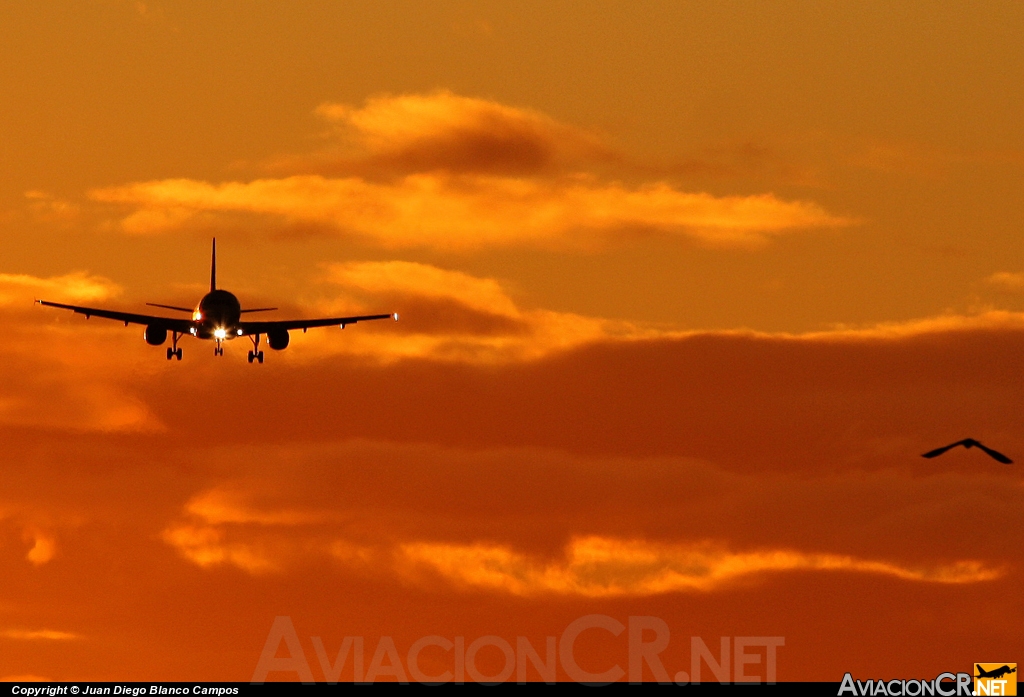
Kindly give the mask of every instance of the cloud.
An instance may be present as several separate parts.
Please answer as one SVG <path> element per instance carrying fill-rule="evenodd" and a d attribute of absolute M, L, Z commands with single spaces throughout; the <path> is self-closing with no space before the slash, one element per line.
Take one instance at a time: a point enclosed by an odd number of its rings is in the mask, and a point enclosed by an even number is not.
<path fill-rule="evenodd" d="M 332 658 L 344 636 L 393 634 L 400 650 L 422 635 L 532 637 L 556 635 L 581 614 L 657 615 L 683 636 L 755 635 L 760 625 L 806 651 L 786 660 L 800 667 L 829 652 L 814 643 L 848 607 L 872 600 L 872 617 L 850 616 L 842 638 L 852 649 L 881 622 L 924 630 L 952 629 L 957 647 L 1007 632 L 1019 602 L 1020 551 L 1005 542 L 1020 535 L 1021 488 L 1011 472 L 981 466 L 955 471 L 943 462 L 915 466 L 913 447 L 889 447 L 885 472 L 846 462 L 843 442 L 798 474 L 728 471 L 728 465 L 686 457 L 616 457 L 570 454 L 589 434 L 571 430 L 556 448 L 489 446 L 496 429 L 466 449 L 394 443 L 423 417 L 426 428 L 414 437 L 427 442 L 447 437 L 432 431 L 433 415 L 453 405 L 421 399 L 416 372 L 382 384 L 374 369 L 337 370 L 344 361 L 327 361 L 316 370 L 289 371 L 284 363 L 269 363 L 279 374 L 207 358 L 183 382 L 180 370 L 143 386 L 145 395 L 180 416 L 170 433 L 116 438 L 32 432 L 6 434 L 8 466 L 0 474 L 4 499 L 36 501 L 48 508 L 31 512 L 43 530 L 46 513 L 70 511 L 84 523 L 58 530 L 62 556 L 41 570 L 24 561 L 25 545 L 1 543 L 19 536 L 30 520 L 16 512 L 0 531 L 0 549 L 14 595 L 5 600 L 6 627 L 68 629 L 86 635 L 89 641 L 8 641 L 10 648 L 33 652 L 35 662 L 14 660 L 8 672 L 50 673 L 70 660 L 115 671 L 120 663 L 143 660 L 150 675 L 187 643 L 179 669 L 241 673 L 261 647 L 276 606 L 291 614 L 310 657 L 309 635 L 322 636 Z M 624 437 L 620 412 L 602 409 L 603 396 L 633 389 L 618 372 L 598 373 L 585 361 L 581 419 Z M 514 403 L 523 373 L 506 367 L 478 371 L 490 378 L 467 390 L 459 367 L 447 366 L 428 382 L 433 390 L 453 388 L 468 400 L 483 392 Z M 574 428 L 558 400 L 561 382 L 549 392 L 553 403 L 531 400 L 504 416 L 506 433 L 529 440 L 530 419 L 548 419 L 554 432 Z M 776 429 L 835 445 L 854 421 L 841 420 L 822 432 L 781 402 Z M 389 434 L 375 444 L 358 439 L 371 429 L 346 426 L 345 402 L 354 413 L 374 413 Z M 710 389 L 720 375 L 695 386 L 662 372 L 663 390 L 702 391 L 704 406 L 731 399 Z M 482 581 L 447 575 L 422 557 L 432 551 L 451 568 L 460 554 Z M 755 402 L 722 428 L 740 439 L 761 407 Z M 478 430 L 472 405 L 451 417 L 450 432 Z M 772 457 L 805 457 L 785 443 L 763 445 Z M 672 447 L 654 427 L 638 434 L 656 448 Z M 323 434 L 294 427 L 322 412 Z M 778 386 L 799 393 L 807 390 L 788 370 Z M 682 443 L 716 438 L 702 422 Z M 647 363 L 635 352 L 627 362 L 661 372 L 670 362 Z M 370 400 L 374 393 L 392 390 L 398 409 Z M 819 380 L 821 368 L 805 355 L 794 361 Z M 973 574 L 1006 570 L 1006 575 L 988 582 L 970 582 Z M 741 384 L 757 383 L 758 375 L 733 364 Z M 574 357 L 539 377 L 547 380 L 579 359 Z M 791 361 L 775 353 L 765 362 L 777 368 Z M 914 411 L 896 390 L 891 397 L 901 410 Z M 958 420 L 974 409 L 957 399 Z M 955 379 L 959 366 L 946 363 L 947 381 Z M 293 380 L 295 372 L 311 374 L 312 384 Z M 636 387 L 659 403 L 650 383 Z M 871 397 L 884 418 L 887 400 Z M 964 349 L 977 362 L 977 346 Z M 223 427 L 233 405 L 231 429 Z"/>
<path fill-rule="evenodd" d="M 79 639 L 82 637 L 78 634 L 70 632 L 46 629 L 33 630 L 13 629 L 0 630 L 0 636 L 10 639 L 33 641 L 37 640 L 56 641 L 67 641 Z"/>
<path fill-rule="evenodd" d="M 820 342 L 870 340 L 899 340 L 905 338 L 954 333 L 953 334 L 991 330 L 1006 330 L 1013 331 L 1024 329 L 1024 313 L 999 310 L 990 310 L 971 315 L 947 314 L 894 322 L 886 322 L 863 326 L 853 326 L 838 324 L 826 331 L 791 334 L 778 334 L 762 333 L 758 334 L 767 337 L 773 336 L 790 338 L 798 340 Z"/>
<path fill-rule="evenodd" d="M 93 199 L 135 208 L 121 222 L 125 231 L 135 234 L 157 233 L 179 228 L 201 214 L 256 214 L 272 217 L 284 224 L 315 226 L 333 234 L 352 234 L 388 248 L 433 248 L 460 250 L 520 245 L 547 246 L 551 244 L 589 246 L 600 240 L 637 231 L 654 231 L 685 236 L 708 244 L 747 247 L 764 243 L 769 237 L 801 229 L 849 225 L 851 220 L 833 215 L 811 202 L 781 200 L 771 194 L 717 197 L 710 194 L 683 192 L 664 182 L 635 187 L 614 183 L 602 183 L 586 177 L 545 180 L 474 175 L 414 174 L 389 183 L 372 182 L 358 178 L 327 178 L 315 175 L 218 184 L 186 179 L 153 181 L 91 191 Z"/>
<path fill-rule="evenodd" d="M 241 492 L 228 489 L 215 489 L 199 494 L 192 498 L 186 506 L 186 512 L 209 524 L 238 523 L 253 523 L 261 525 L 299 525 L 323 522 L 331 514 L 288 510 L 268 511 L 258 509 L 248 504 Z"/>
<path fill-rule="evenodd" d="M 969 434 L 1015 457 L 1024 450 L 1019 372 L 1024 332 L 1013 315 L 923 323 L 887 334 L 797 337 L 734 333 L 614 340 L 604 338 L 529 360 L 489 363 L 419 357 L 378 364 L 351 356 L 321 354 L 309 364 L 295 348 L 250 367 L 236 343 L 220 359 L 191 347 L 180 365 L 141 343 L 141 330 L 38 309 L 5 315 L 3 392 L 26 400 L 29 427 L 0 422 L 8 466 L 0 469 L 0 507 L 12 511 L 0 529 L 0 552 L 11 591 L 3 602 L 9 628 L 74 628 L 90 641 L 8 642 L 12 648 L 52 655 L 10 665 L 9 673 L 66 670 L 70 659 L 116 673 L 122 663 L 148 675 L 249 675 L 276 606 L 292 614 L 302 636 L 319 635 L 336 650 L 343 636 L 423 636 L 552 636 L 585 612 L 659 615 L 684 636 L 787 635 L 794 675 L 804 675 L 832 655 L 853 655 L 880 623 L 951 636 L 951 655 L 1010 632 L 1020 606 L 1021 550 L 1023 491 L 1017 471 L 964 448 L 930 461 L 919 454 Z M 325 270 L 342 291 L 384 297 L 390 292 L 513 322 L 532 313 L 501 282 L 440 268 L 344 266 Z M 112 390 L 94 406 L 109 409 L 119 395 L 135 398 L 167 430 L 112 436 L 71 429 L 98 416 L 59 418 L 94 385 Z M 60 556 L 37 569 L 27 560 L 22 535 L 29 526 L 53 534 Z M 336 343 L 352 340 L 361 326 L 332 333 Z M 475 577 L 461 578 L 455 560 L 463 558 Z M 421 559 L 431 549 L 449 572 Z M 842 613 L 871 603 L 872 616 Z M 986 582 L 967 582 L 1005 569 L 1005 576 Z M 849 632 L 828 633 L 842 615 Z M 404 327 L 380 322 L 381 333 Z"/>
<path fill-rule="evenodd" d="M 56 555 L 56 542 L 53 537 L 37 530 L 30 532 L 27 536 L 33 541 L 33 545 L 25 557 L 34 565 L 39 566 L 48 562 Z"/>
<path fill-rule="evenodd" d="M 1024 273 L 1018 273 L 1002 271 L 991 274 L 985 280 L 986 283 L 1005 293 L 1011 293 L 1016 294 L 1024 291 Z"/>
<path fill-rule="evenodd" d="M 540 309 L 524 309 L 516 303 L 498 279 L 477 277 L 458 271 L 407 261 L 328 263 L 326 280 L 339 285 L 343 294 L 318 306 L 321 313 L 354 314 L 370 311 L 401 311 L 400 325 L 361 325 L 341 342 L 326 332 L 302 338 L 304 356 L 351 355 L 386 362 L 415 358 L 471 364 L 493 364 L 535 361 L 592 345 L 615 343 L 725 339 L 740 343 L 752 341 L 828 344 L 895 341 L 985 331 L 1024 330 L 1024 313 L 989 311 L 973 315 L 945 315 L 861 326 L 836 325 L 828 330 L 793 334 L 738 330 L 716 331 L 681 330 Z"/>
<path fill-rule="evenodd" d="M 950 565 L 914 569 L 882 561 L 866 560 L 844 555 L 811 553 L 782 549 L 736 552 L 708 543 L 681 545 L 653 544 L 645 541 L 595 537 L 574 538 L 567 547 L 565 562 L 544 564 L 504 546 L 419 543 L 401 545 L 401 554 L 412 564 L 429 568 L 458 585 L 527 596 L 542 594 L 574 595 L 592 598 L 653 595 L 665 593 L 719 590 L 746 577 L 788 571 L 853 572 L 886 575 L 908 581 L 944 583 L 972 583 L 997 579 L 1004 573 L 976 561 L 960 561 Z"/>
<path fill-rule="evenodd" d="M 350 294 L 357 293 L 370 297 L 354 306 L 350 300 L 321 306 L 321 312 L 356 312 L 355 308 L 376 307 L 402 310 L 398 327 L 361 325 L 341 342 L 325 334 L 303 339 L 315 347 L 315 354 L 348 354 L 388 361 L 416 358 L 472 363 L 501 363 L 530 360 L 585 344 L 608 339 L 652 336 L 656 333 L 630 323 L 538 309 L 528 310 L 519 307 L 496 279 L 475 277 L 465 273 L 414 262 L 388 261 L 384 262 L 356 262 L 327 265 L 328 279 Z"/>
<path fill-rule="evenodd" d="M 722 542 L 665 542 L 596 534 L 572 534 L 561 559 L 545 561 L 543 554 L 516 551 L 510 544 L 391 540 L 407 526 L 384 522 L 410 503 L 390 498 L 384 510 L 377 503 L 342 516 L 288 509 L 240 511 L 227 516 L 197 503 L 219 498 L 217 489 L 198 494 L 184 509 L 191 522 L 177 522 L 167 527 L 161 537 L 185 558 L 200 567 L 232 566 L 252 574 L 282 573 L 318 558 L 330 557 L 350 568 L 412 580 L 423 580 L 424 569 L 461 589 L 499 591 L 521 596 L 556 595 L 595 598 L 657 595 L 667 593 L 716 592 L 782 572 L 848 572 L 884 576 L 904 581 L 943 584 L 967 584 L 1002 579 L 1007 569 L 974 559 L 904 562 L 866 558 L 847 553 L 809 552 L 790 547 L 760 547 L 747 551 L 734 551 Z M 755 516 L 784 529 L 788 517 L 819 519 L 814 497 L 832 497 L 831 487 L 823 479 L 799 484 L 797 493 L 786 492 L 794 486 L 781 477 L 756 475 L 736 478 L 693 464 L 687 468 L 666 468 L 662 471 L 706 491 L 687 505 L 703 508 L 701 497 L 717 501 L 720 493 L 746 500 Z M 569 505 L 560 511 L 561 525 L 593 527 L 614 508 L 603 508 L 603 517 Z M 619 494 L 631 499 L 646 478 L 611 477 L 599 467 L 591 474 L 607 485 L 616 480 Z M 635 518 L 642 526 L 658 518 L 677 530 L 688 526 L 653 499 L 651 515 Z M 346 536 L 347 524 L 362 519 L 361 526 L 381 516 L 369 537 L 358 542 Z M 893 488 L 893 481 L 884 474 L 873 481 L 855 483 L 846 490 Z M 527 500 L 518 524 L 529 528 L 540 524 Z M 768 492 L 791 500 L 778 508 L 755 503 Z M 855 527 L 833 529 L 832 545 L 843 536 L 864 535 Z M 618 473 L 649 469 L 650 464 L 618 462 Z M 434 508 L 450 517 L 466 515 L 440 501 Z M 918 500 L 938 499 L 941 493 L 915 487 Z M 293 475 L 303 479 L 312 472 L 292 458 Z M 275 473 L 267 481 L 252 479 L 254 490 L 274 488 Z M 430 514 L 416 524 L 422 534 L 435 524 Z M 488 468 L 490 481 L 505 474 Z M 904 498 L 914 494 L 890 491 L 889 495 Z M 450 474 L 442 464 L 433 476 Z M 481 485 L 479 474 L 475 483 L 464 483 L 461 488 Z M 413 470 L 408 475 L 415 479 L 423 473 Z M 500 515 L 500 503 L 490 513 Z"/>
<path fill-rule="evenodd" d="M 28 209 L 34 219 L 51 226 L 64 226 L 77 220 L 81 212 L 81 207 L 76 203 L 58 198 L 49 193 L 37 190 L 25 191 L 25 197 L 28 201 Z"/>
<path fill-rule="evenodd" d="M 108 279 L 83 272 L 76 272 L 62 276 L 45 278 L 22 274 L 12 274 L 0 273 L 0 306 L 18 306 L 29 307 L 34 299 L 57 299 L 63 302 L 88 302 L 106 299 L 120 293 L 120 287 Z"/>
<path fill-rule="evenodd" d="M 638 168 L 622 166 L 622 160 L 595 134 L 559 123 L 539 112 L 444 92 L 430 94 L 374 97 L 361 108 L 335 104 L 322 104 L 316 112 L 330 122 L 350 150 L 284 160 L 277 166 L 292 175 L 217 183 L 191 179 L 166 179 L 95 189 L 88 194 L 93 200 L 119 208 L 121 229 L 131 234 L 152 234 L 183 229 L 232 227 L 355 237 L 386 248 L 427 248 L 462 251 L 515 246 L 587 248 L 640 234 L 678 235 L 703 244 L 750 248 L 796 230 L 853 225 L 854 219 L 830 213 L 814 202 L 782 199 L 771 193 L 725 196 L 683 190 L 663 179 L 623 183 L 622 174 L 635 178 Z"/>
<path fill-rule="evenodd" d="M 359 442 L 309 446 L 248 446 L 258 459 L 236 451 L 244 477 L 194 494 L 162 536 L 185 559 L 201 568 L 232 567 L 254 574 L 292 575 L 334 560 L 336 573 L 430 585 L 439 578 L 456 590 L 497 590 L 521 596 L 634 597 L 672 593 L 717 592 L 784 573 L 848 572 L 911 582 L 952 585 L 1000 579 L 1017 566 L 1021 554 L 1005 547 L 1005 539 L 1021 527 L 1016 513 L 1023 493 L 1002 470 L 961 473 L 932 468 L 896 471 L 907 454 L 895 447 L 887 454 L 888 470 L 872 471 L 837 467 L 836 461 L 822 458 L 802 476 L 766 471 L 735 472 L 698 459 L 579 456 L 536 448 L 464 449 Z M 232 515 L 194 502 L 214 500 L 231 490 Z"/>
<path fill-rule="evenodd" d="M 267 533 L 267 528 L 317 528 L 338 520 L 337 514 L 330 511 L 308 511 L 292 508 L 262 508 L 252 505 L 245 492 L 235 487 L 219 487 L 195 494 L 184 507 L 185 520 L 170 524 L 161 534 L 162 539 L 177 550 L 182 556 L 203 568 L 225 565 L 232 566 L 253 574 L 281 571 L 287 563 L 312 551 L 325 555 L 342 555 L 344 549 L 336 544 L 316 544 L 311 551 L 309 541 L 302 541 L 309 532 L 299 533 L 297 545 L 295 536 L 276 532 Z"/>
<path fill-rule="evenodd" d="M 591 335 L 556 314 L 541 334 L 406 333 L 405 320 L 297 334 L 287 352 L 270 354 L 257 383 L 246 365 L 229 369 L 204 360 L 196 380 L 181 386 L 170 377 L 138 388 L 155 417 L 172 429 L 219 441 L 218 418 L 243 404 L 272 404 L 275 417 L 242 423 L 232 437 L 258 443 L 351 438 L 440 444 L 449 447 L 540 447 L 585 454 L 698 457 L 738 470 L 805 471 L 846 466 L 941 471 L 977 467 L 974 450 L 923 462 L 919 453 L 970 435 L 1011 456 L 1024 447 L 1016 406 L 1022 398 L 1015 366 L 1024 349 L 1024 314 L 996 313 L 974 318 L 941 318 L 892 327 L 852 329 L 801 336 L 719 332 L 614 336 L 598 323 Z M 531 333 L 544 317 L 541 312 L 527 324 Z M 238 361 L 237 343 L 226 350 Z"/>
<path fill-rule="evenodd" d="M 517 318 L 521 314 L 496 279 L 474 277 L 462 272 L 446 270 L 426 264 L 400 261 L 381 262 L 354 262 L 329 265 L 331 280 L 342 285 L 377 294 L 394 293 L 452 300 L 475 310 Z"/>
<path fill-rule="evenodd" d="M 141 331 L 126 330 L 116 323 L 88 321 L 65 311 L 31 305 L 32 291 L 47 290 L 46 297 L 88 302 L 104 297 L 117 286 L 81 273 L 54 279 L 38 279 L 26 276 L 0 276 L 0 297 L 6 294 L 11 300 L 7 306 L 0 305 L 0 321 L 5 329 L 0 334 L 0 352 L 4 357 L 4 369 L 0 374 L 0 425 L 105 432 L 159 430 L 160 426 L 136 391 L 134 383 L 141 378 L 135 342 L 141 340 Z"/>
<path fill-rule="evenodd" d="M 369 165 L 389 171 L 421 172 L 435 171 L 517 174 L 543 172 L 559 166 L 576 165 L 595 160 L 615 159 L 615 155 L 599 135 L 563 124 L 537 111 L 509 106 L 493 101 L 456 95 L 446 90 L 428 94 L 371 97 L 361 109 L 342 104 L 324 103 L 315 110 L 317 114 L 331 123 L 341 138 L 358 146 L 360 153 L 345 159 L 335 159 L 336 166 Z"/>
<path fill-rule="evenodd" d="M 182 524 L 169 527 L 162 533 L 162 540 L 177 549 L 182 556 L 203 568 L 207 568 L 224 564 L 233 566 L 253 574 L 259 574 L 277 570 L 278 566 L 268 551 L 255 544 L 235 543 L 226 543 L 224 531 L 214 527 Z"/>

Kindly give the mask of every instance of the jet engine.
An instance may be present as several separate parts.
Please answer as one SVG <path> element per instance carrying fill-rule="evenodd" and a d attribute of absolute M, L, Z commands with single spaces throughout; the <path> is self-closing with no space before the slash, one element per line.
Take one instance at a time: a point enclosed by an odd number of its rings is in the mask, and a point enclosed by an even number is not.
<path fill-rule="evenodd" d="M 167 336 L 167 329 L 151 325 L 147 325 L 144 336 L 147 343 L 151 345 L 156 346 L 163 344 L 166 340 Z"/>
<path fill-rule="evenodd" d="M 290 339 L 288 331 L 285 329 L 276 329 L 267 333 L 267 340 L 270 347 L 275 350 L 284 350 L 289 344 Z"/>

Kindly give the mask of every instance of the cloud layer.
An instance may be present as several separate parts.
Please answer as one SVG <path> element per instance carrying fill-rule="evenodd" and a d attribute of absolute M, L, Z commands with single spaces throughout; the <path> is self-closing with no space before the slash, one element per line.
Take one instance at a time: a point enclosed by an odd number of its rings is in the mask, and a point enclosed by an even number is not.
<path fill-rule="evenodd" d="M 830 213 L 814 202 L 782 199 L 772 194 L 722 196 L 684 191 L 663 180 L 629 185 L 597 173 L 592 164 L 615 161 L 596 136 L 558 123 L 538 112 L 442 93 L 372 98 L 361 110 L 341 105 L 322 105 L 317 112 L 342 129 L 363 154 L 343 160 L 347 176 L 323 176 L 324 166 L 318 159 L 292 161 L 293 176 L 217 183 L 188 179 L 167 179 L 96 189 L 89 194 L 94 200 L 126 210 L 119 224 L 129 233 L 148 234 L 199 226 L 224 226 L 240 216 L 253 216 L 263 228 L 352 236 L 386 248 L 425 248 L 463 250 L 524 245 L 585 248 L 641 232 L 680 235 L 706 244 L 749 247 L 797 230 L 850 225 L 852 219 Z"/>
<path fill-rule="evenodd" d="M 665 182 L 636 187 L 577 178 L 553 181 L 464 175 L 414 174 L 392 183 L 377 183 L 356 178 L 334 179 L 312 175 L 219 184 L 181 179 L 148 182 L 96 190 L 91 195 L 95 200 L 123 204 L 135 209 L 121 221 L 126 232 L 144 234 L 176 230 L 187 224 L 203 223 L 202 214 L 255 214 L 271 217 L 271 225 L 289 225 L 339 234 L 352 234 L 387 248 L 432 248 L 459 250 L 516 245 L 545 246 L 553 244 L 585 247 L 613 236 L 648 231 L 678 234 L 711 244 L 747 246 L 764 242 L 768 237 L 806 228 L 847 225 L 851 221 L 830 214 L 814 203 L 782 200 L 770 194 L 724 197 L 679 191 Z"/>
<path fill-rule="evenodd" d="M 221 358 L 187 348 L 185 362 L 170 362 L 121 325 L 74 318 L 47 335 L 52 316 L 7 308 L 5 394 L 35 405 L 18 420 L 0 420 L 9 465 L 0 472 L 0 557 L 7 574 L 0 606 L 10 629 L 56 628 L 89 641 L 31 641 L 5 636 L 4 674 L 111 675 L 186 677 L 196 671 L 226 679 L 251 670 L 275 614 L 292 615 L 303 642 L 312 634 L 337 647 L 344 636 L 389 634 L 403 648 L 422 636 L 552 636 L 581 614 L 656 615 L 685 636 L 787 636 L 780 676 L 828 678 L 830 656 L 861 655 L 880 665 L 899 656 L 900 635 L 865 643 L 883 621 L 919 633 L 946 631 L 947 643 L 914 659 L 940 661 L 1017 631 L 1012 619 L 1021 610 L 1019 537 L 1023 491 L 1016 470 L 964 449 L 927 461 L 919 453 L 969 434 L 1015 457 L 1023 450 L 1014 357 L 1024 352 L 1024 335 L 1016 317 L 921 322 L 916 328 L 795 337 L 732 333 L 600 338 L 518 360 L 450 359 L 432 352 L 383 362 L 300 344 L 250 367 L 232 344 Z M 326 267 L 326 277 L 356 303 L 395 294 L 465 313 L 443 332 L 449 339 L 521 333 L 534 318 L 497 281 L 426 265 L 376 262 Z M 132 399 L 160 429 L 97 430 L 99 416 L 60 416 L 88 391 Z M 613 648 L 587 654 L 614 661 Z M 97 405 L 110 410 L 118 401 L 105 396 Z M 349 330 L 324 341 L 346 343 Z"/>
<path fill-rule="evenodd" d="M 0 425 L 10 465 L 0 472 L 0 558 L 9 576 L 0 605 L 14 634 L 5 635 L 4 674 L 107 675 L 101 666 L 137 666 L 138 677 L 186 677 L 197 670 L 227 679 L 251 669 L 271 621 L 250 608 L 291 615 L 304 633 L 337 645 L 343 636 L 391 632 L 402 647 L 427 634 L 549 637 L 586 612 L 654 615 L 693 635 L 784 635 L 793 676 L 815 675 L 824 657 L 858 651 L 874 626 L 831 634 L 830 623 L 858 604 L 871 603 L 878 618 L 924 633 L 958 627 L 947 647 L 950 654 L 978 645 L 979 636 L 1009 636 L 1020 605 L 1020 554 L 1005 543 L 1020 532 L 1021 487 L 1014 469 L 962 449 L 929 461 L 918 454 L 969 434 L 1017 458 L 1022 449 L 1016 358 L 1024 351 L 1024 320 L 1016 313 L 991 313 L 791 336 L 746 332 L 680 333 L 527 307 L 503 281 L 424 263 L 393 261 L 325 263 L 317 313 L 373 307 L 412 309 L 401 322 L 295 334 L 293 347 L 251 367 L 236 342 L 218 359 L 192 341 L 181 364 L 142 342 L 140 330 L 40 308 L 17 299 L 3 307 Z M 3 287 L 24 295 L 37 289 L 100 298 L 117 290 L 105 279 L 75 273 L 61 280 L 18 277 Z M 869 648 L 874 661 L 898 649 L 882 641 Z M 47 627 L 88 641 L 31 633 Z M 176 667 L 164 664 L 172 648 L 182 657 Z M 208 617 L 199 633 L 190 619 Z"/>
<path fill-rule="evenodd" d="M 539 564 L 527 556 L 503 546 L 418 543 L 404 545 L 400 551 L 410 562 L 430 568 L 456 584 L 520 595 L 554 594 L 593 597 L 641 596 L 675 592 L 714 591 L 743 579 L 773 572 L 798 571 L 838 572 L 845 571 L 892 576 L 903 580 L 945 583 L 972 583 L 1000 578 L 1001 572 L 976 561 L 961 561 L 951 565 L 913 569 L 887 562 L 859 559 L 847 555 L 819 554 L 782 549 L 734 552 L 713 544 L 669 545 L 599 537 L 574 538 L 567 547 L 565 561 L 561 563 Z"/>
<path fill-rule="evenodd" d="M 402 309 L 401 320 L 397 327 L 360 327 L 340 342 L 330 335 L 321 334 L 302 339 L 315 347 L 310 355 L 347 354 L 386 362 L 419 357 L 450 362 L 488 364 L 530 361 L 594 342 L 656 336 L 657 332 L 629 323 L 541 309 L 521 309 L 496 279 L 476 277 L 465 273 L 414 262 L 389 261 L 385 262 L 355 262 L 331 264 L 326 267 L 328 281 L 337 285 L 342 294 L 338 301 L 321 305 L 320 312 L 356 312 L 355 308 L 376 307 Z"/>

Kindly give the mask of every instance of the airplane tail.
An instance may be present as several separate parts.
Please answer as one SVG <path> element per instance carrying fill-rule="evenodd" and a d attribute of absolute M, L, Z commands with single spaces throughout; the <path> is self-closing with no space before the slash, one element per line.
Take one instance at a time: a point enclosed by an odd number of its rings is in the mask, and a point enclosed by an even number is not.
<path fill-rule="evenodd" d="M 211 276 L 211 282 L 210 291 L 212 292 L 216 290 L 216 238 L 213 238 L 212 251 Z"/>

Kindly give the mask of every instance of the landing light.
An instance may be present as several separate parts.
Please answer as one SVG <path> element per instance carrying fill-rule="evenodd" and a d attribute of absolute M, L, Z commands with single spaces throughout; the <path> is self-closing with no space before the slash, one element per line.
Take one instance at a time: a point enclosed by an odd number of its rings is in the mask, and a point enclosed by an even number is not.
<path fill-rule="evenodd" d="M 237 335 L 240 336 L 243 334 L 243 330 L 239 329 L 237 331 Z"/>
<path fill-rule="evenodd" d="M 219 340 L 225 339 L 227 334 L 226 330 L 222 328 L 219 328 L 214 331 L 214 337 Z"/>
<path fill-rule="evenodd" d="M 196 310 L 193 315 L 193 320 L 196 321 L 201 321 L 203 318 L 201 311 Z"/>

